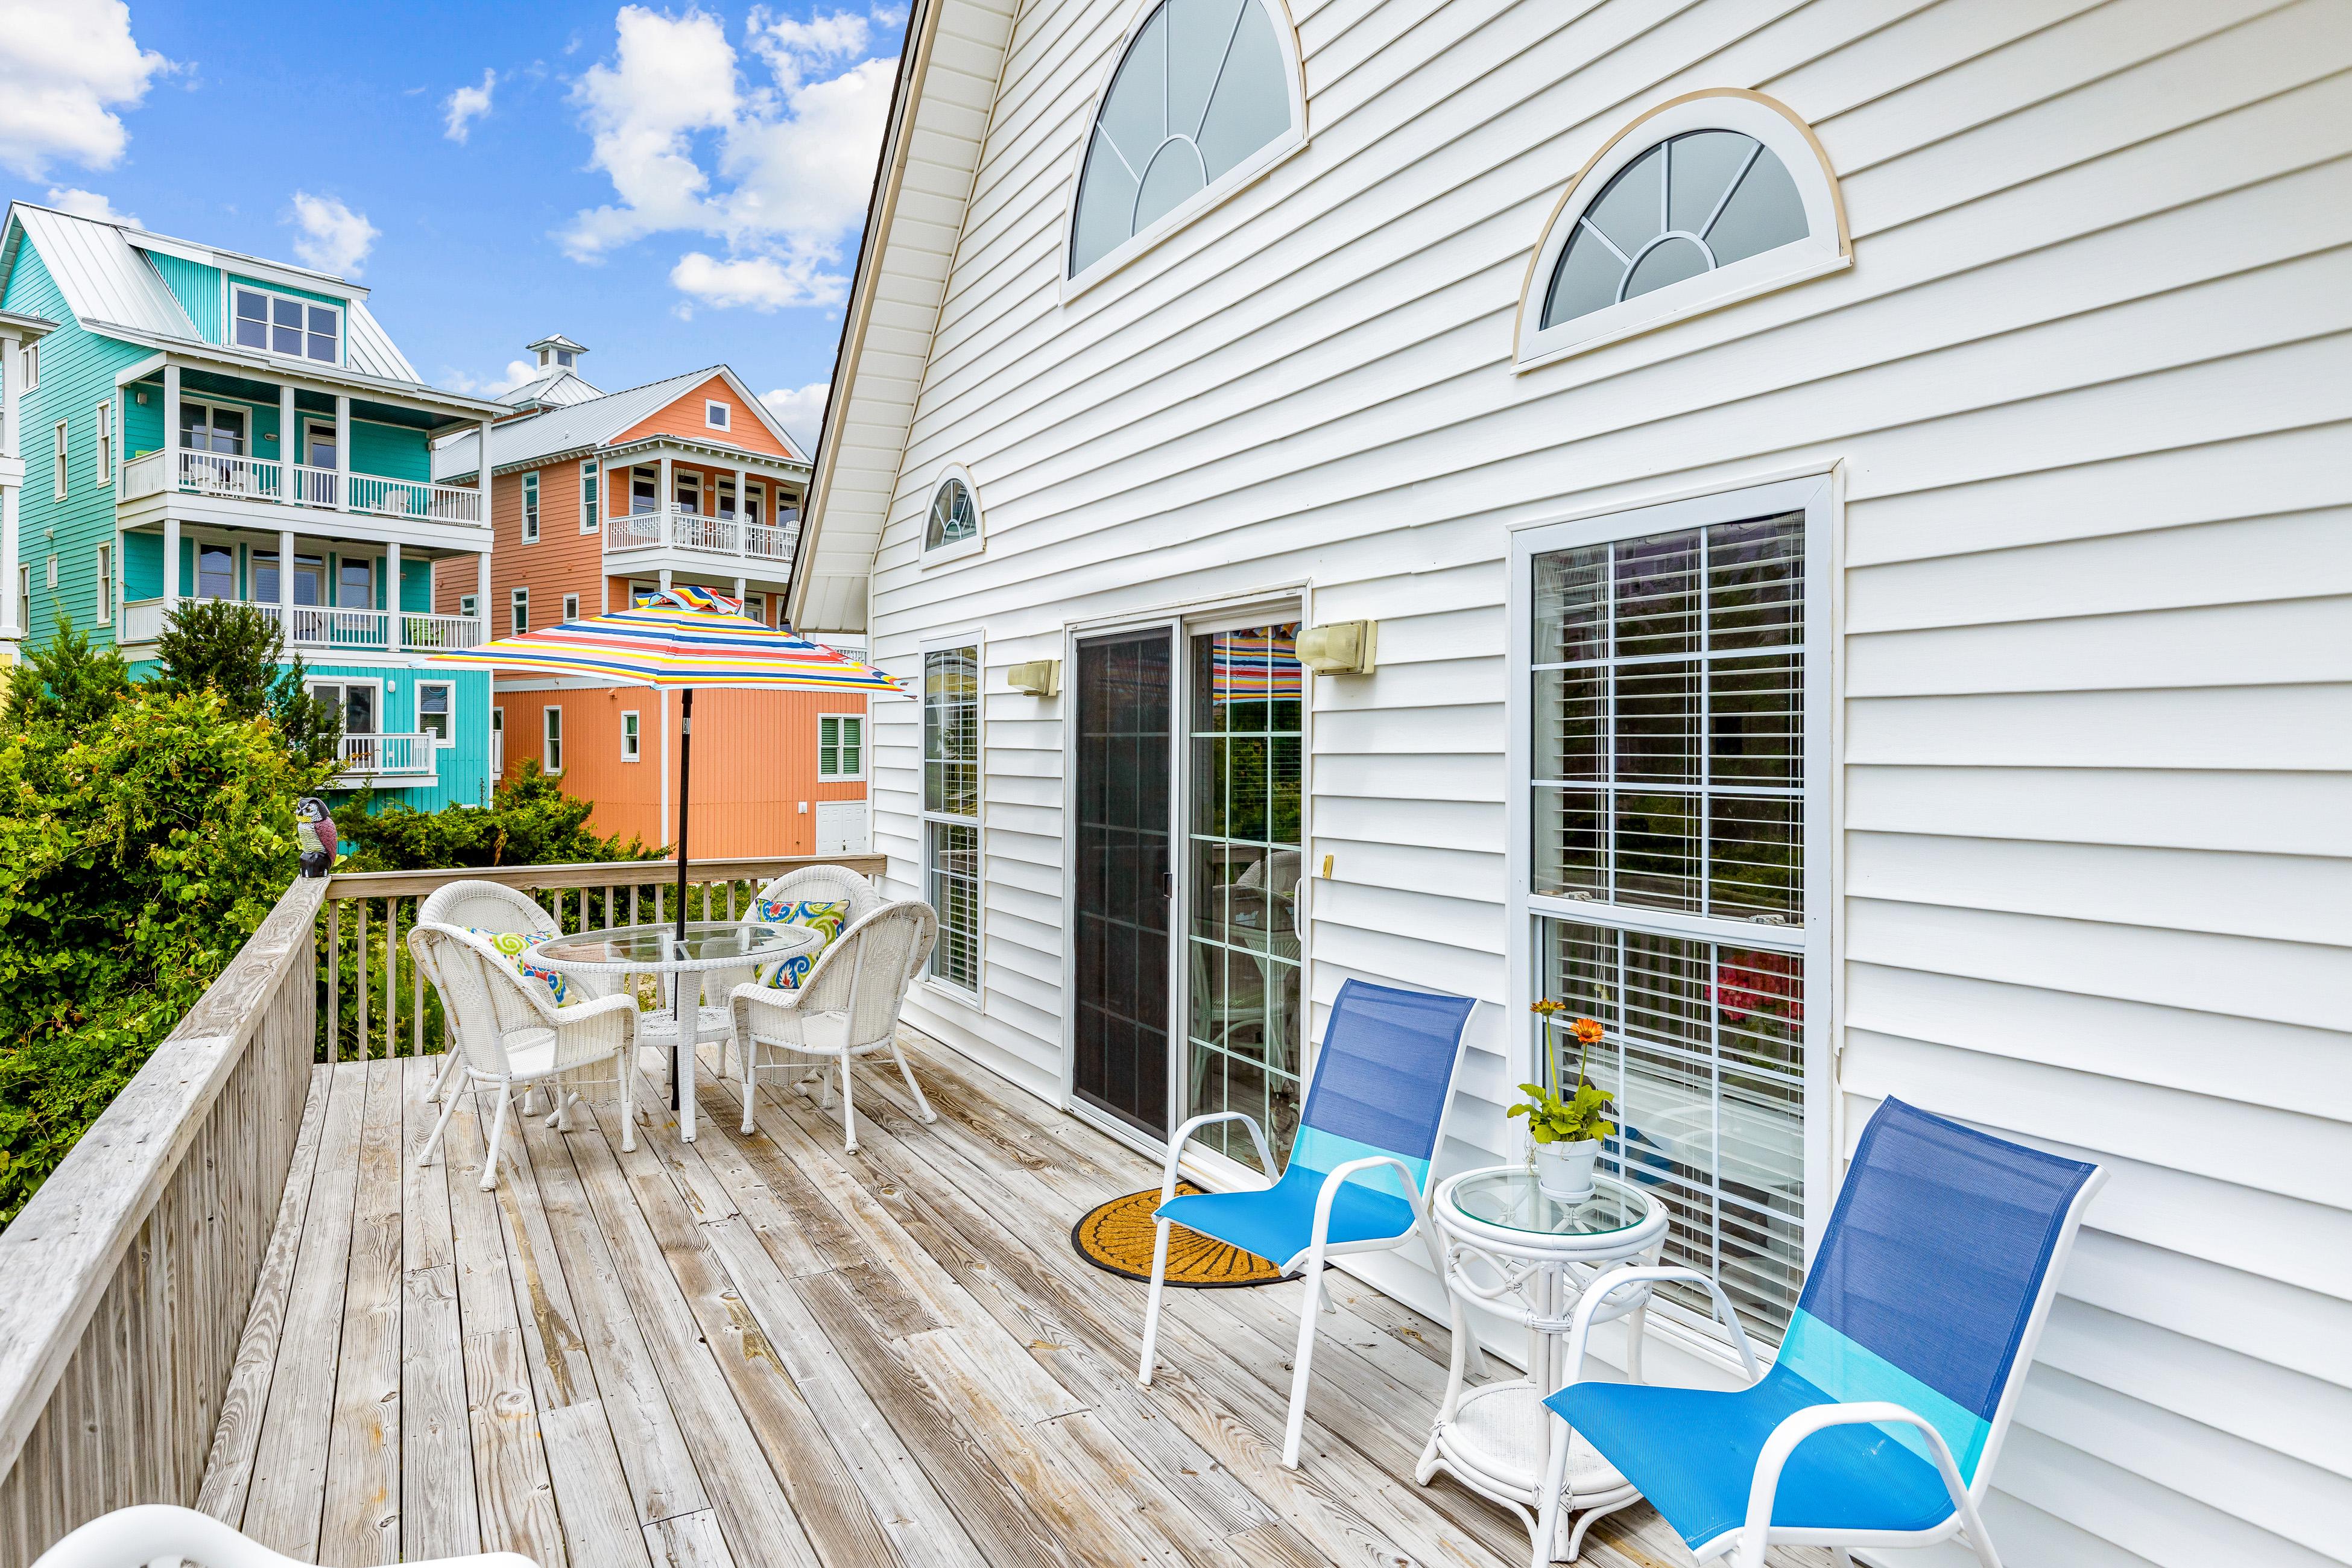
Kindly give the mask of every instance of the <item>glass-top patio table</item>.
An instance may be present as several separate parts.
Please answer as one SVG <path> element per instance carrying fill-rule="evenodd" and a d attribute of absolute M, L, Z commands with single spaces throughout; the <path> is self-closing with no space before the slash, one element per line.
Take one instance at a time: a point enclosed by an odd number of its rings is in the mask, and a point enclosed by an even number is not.
<path fill-rule="evenodd" d="M 696 1135 L 693 1077 L 696 1047 L 703 1040 L 729 1038 L 733 1025 L 726 999 L 736 985 L 749 982 L 757 969 L 818 945 L 822 936 L 813 929 L 753 921 L 688 922 L 681 941 L 676 924 L 630 926 L 551 937 L 533 945 L 532 955 L 549 968 L 566 974 L 620 976 L 658 974 L 663 984 L 663 1009 L 643 1013 L 637 1025 L 640 1043 L 671 1052 L 671 1105 L 679 1112 L 681 1138 L 691 1142 Z M 695 1026 L 681 1029 L 678 1018 L 690 1008 Z"/>

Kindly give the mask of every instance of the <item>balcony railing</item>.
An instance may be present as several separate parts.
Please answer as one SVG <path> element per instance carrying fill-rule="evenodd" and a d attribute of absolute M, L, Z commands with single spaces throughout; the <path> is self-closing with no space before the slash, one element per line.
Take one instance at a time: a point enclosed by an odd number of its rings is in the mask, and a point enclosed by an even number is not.
<path fill-rule="evenodd" d="M 391 640 L 394 613 L 369 609 L 256 603 L 249 606 L 281 625 L 288 647 L 306 651 L 435 651 L 477 647 L 487 639 L 486 623 L 479 617 L 404 612 L 398 616 L 400 640 L 396 650 Z M 167 616 L 167 601 L 160 597 L 124 603 L 118 616 L 117 642 L 128 645 L 152 641 L 163 633 Z"/>
<path fill-rule="evenodd" d="M 446 522 L 479 523 L 483 518 L 478 490 L 356 473 L 345 476 L 332 469 L 214 452 L 182 449 L 149 453 L 123 463 L 119 491 L 123 501 L 139 500 L 171 489 L 182 494 Z M 348 478 L 348 507 L 337 507 Z"/>
<path fill-rule="evenodd" d="M 731 514 L 704 515 L 672 507 L 613 516 L 606 526 L 604 549 L 607 554 L 665 546 L 743 560 L 783 564 L 788 563 L 793 537 L 797 529 L 798 511 L 788 510 L 774 523 L 752 522 Z"/>
<path fill-rule="evenodd" d="M 429 733 L 387 733 L 383 734 L 344 734 L 340 740 L 340 779 L 392 776 L 430 776 L 436 772 L 436 737 Z"/>

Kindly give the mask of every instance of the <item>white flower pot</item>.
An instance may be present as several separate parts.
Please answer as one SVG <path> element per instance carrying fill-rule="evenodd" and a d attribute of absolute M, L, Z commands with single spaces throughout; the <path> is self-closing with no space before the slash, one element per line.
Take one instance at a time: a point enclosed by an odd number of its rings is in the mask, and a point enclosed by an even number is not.
<path fill-rule="evenodd" d="M 1538 1185 L 1544 1195 L 1560 1203 L 1576 1203 L 1591 1198 L 1594 1190 L 1594 1166 L 1603 1146 L 1599 1139 L 1570 1142 L 1561 1141 L 1533 1146 Z"/>

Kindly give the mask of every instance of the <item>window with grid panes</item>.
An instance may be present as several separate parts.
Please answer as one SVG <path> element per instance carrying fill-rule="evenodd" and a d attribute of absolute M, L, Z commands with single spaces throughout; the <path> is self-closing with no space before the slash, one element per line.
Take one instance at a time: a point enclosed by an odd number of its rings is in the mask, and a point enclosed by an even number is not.
<path fill-rule="evenodd" d="M 856 715 L 822 715 L 818 721 L 818 776 L 823 781 L 856 780 L 862 777 L 862 717 Z"/>
<path fill-rule="evenodd" d="M 979 660 L 977 645 L 928 650 L 924 655 L 923 715 L 926 897 L 938 915 L 939 933 L 928 967 L 932 977 L 968 992 L 980 990 L 980 855 L 978 838 L 980 773 Z"/>
<path fill-rule="evenodd" d="M 1547 1025 L 1553 1081 L 1573 1083 L 1580 1059 L 1567 1026 L 1579 1016 L 1601 1019 L 1608 1034 L 1584 1062 L 1585 1075 L 1612 1096 L 1619 1130 L 1605 1164 L 1663 1199 L 1671 1217 L 1664 1258 L 1712 1273 L 1752 1330 L 1776 1339 L 1786 1324 L 1802 1278 L 1805 1169 L 1807 514 L 1796 511 L 1580 544 L 1532 555 L 1529 910 L 1535 914 L 1537 989 L 1568 1009 Z M 1704 1291 L 1668 1287 L 1685 1305 L 1706 1311 Z"/>

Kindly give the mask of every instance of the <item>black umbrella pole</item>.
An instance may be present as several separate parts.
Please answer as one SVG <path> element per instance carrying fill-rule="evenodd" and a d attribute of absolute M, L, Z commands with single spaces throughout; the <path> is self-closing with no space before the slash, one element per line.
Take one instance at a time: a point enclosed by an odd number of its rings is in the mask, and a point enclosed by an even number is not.
<path fill-rule="evenodd" d="M 684 957 L 688 912 L 688 826 L 690 815 L 690 777 L 692 687 L 686 687 L 682 694 L 681 734 L 677 830 L 677 904 L 676 936 L 678 957 Z M 675 1110 L 680 1104 L 680 1061 L 696 1047 L 699 1023 L 700 975 L 683 973 L 677 974 L 673 988 L 678 1054 L 673 1060 L 670 1084 L 671 1106 Z M 685 998 L 689 984 L 694 993 L 691 1005 Z"/>

